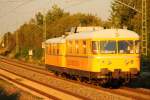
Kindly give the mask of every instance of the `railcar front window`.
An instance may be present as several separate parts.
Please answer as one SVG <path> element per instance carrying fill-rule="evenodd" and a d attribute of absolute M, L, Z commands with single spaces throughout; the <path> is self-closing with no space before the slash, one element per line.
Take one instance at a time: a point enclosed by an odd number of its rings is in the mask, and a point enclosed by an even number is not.
<path fill-rule="evenodd" d="M 92 41 L 92 53 L 94 54 L 98 54 L 98 42 L 94 41 Z"/>
<path fill-rule="evenodd" d="M 134 52 L 134 45 L 133 41 L 119 41 L 118 44 L 118 50 L 120 54 L 133 54 Z"/>
<path fill-rule="evenodd" d="M 136 53 L 140 53 L 140 41 L 135 41 L 135 51 Z"/>
<path fill-rule="evenodd" d="M 116 45 L 116 41 L 100 41 L 100 53 L 107 54 L 112 54 L 116 53 L 117 50 Z"/>

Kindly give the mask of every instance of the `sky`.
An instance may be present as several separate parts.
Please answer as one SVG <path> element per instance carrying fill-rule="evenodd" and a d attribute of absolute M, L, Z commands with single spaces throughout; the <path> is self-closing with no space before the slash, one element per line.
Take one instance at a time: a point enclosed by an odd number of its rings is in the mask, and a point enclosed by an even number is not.
<path fill-rule="evenodd" d="M 40 12 L 44 13 L 45 12 L 52 7 L 52 5 L 56 4 L 63 9 L 65 10 L 63 11 L 67 11 L 71 13 L 78 13 L 76 12 L 89 13 L 95 15 L 96 15 L 102 19 L 103 20 L 108 20 L 106 19 L 110 16 L 111 6 L 111 2 L 114 0 L 0 0 L 0 36 L 2 36 L 2 34 L 8 32 L 8 31 L 12 32 L 16 30 L 21 25 L 28 21 L 32 18 L 34 18 L 36 13 L 40 11 Z"/>

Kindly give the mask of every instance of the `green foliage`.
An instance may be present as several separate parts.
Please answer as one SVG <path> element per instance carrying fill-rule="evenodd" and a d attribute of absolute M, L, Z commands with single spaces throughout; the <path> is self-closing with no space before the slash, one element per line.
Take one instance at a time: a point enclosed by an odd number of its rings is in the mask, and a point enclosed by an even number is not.
<path fill-rule="evenodd" d="M 63 9 L 59 8 L 57 5 L 53 5 L 52 8 L 53 9 L 50 9 L 46 15 L 46 20 L 48 24 L 49 22 L 49 24 L 55 21 L 60 19 L 61 18 L 69 15 L 69 13 L 64 12 Z"/>
<path fill-rule="evenodd" d="M 28 54 L 29 50 L 28 48 L 21 48 L 20 52 L 20 56 L 26 59 L 28 58 Z"/>
<path fill-rule="evenodd" d="M 115 0 L 112 4 L 112 9 L 111 16 L 112 24 L 115 28 L 116 27 L 120 28 L 124 26 L 128 26 L 128 30 L 129 29 L 133 30 L 133 27 L 131 23 L 131 19 L 135 17 L 134 16 L 138 13 L 136 11 L 132 10 L 132 9 L 125 6 L 121 4 L 117 3 L 118 0 Z M 125 0 L 127 1 L 123 0 L 120 0 L 121 1 L 125 3 L 131 5 L 129 6 L 134 6 L 133 3 L 134 5 L 134 0 Z"/>
<path fill-rule="evenodd" d="M 97 26 L 102 25 L 101 22 L 101 20 L 95 16 L 93 16 L 89 14 L 85 15 L 86 14 L 76 13 L 78 14 L 70 15 L 66 15 L 49 24 L 48 26 L 47 24 L 47 34 L 48 32 L 47 36 L 48 38 L 61 36 L 65 34 L 66 31 L 70 31 L 71 27 L 80 26 Z"/>
<path fill-rule="evenodd" d="M 128 27 L 128 29 L 135 31 L 141 35 L 142 25 L 142 14 L 135 11 L 121 4 L 117 3 L 118 0 L 117 0 L 115 0 L 112 4 L 112 10 L 111 14 L 110 21 L 112 21 L 112 26 L 118 27 L 122 28 L 124 25 Z M 140 10 L 138 11 L 142 11 L 141 9 L 142 5 L 142 1 L 141 3 L 142 0 L 120 0 L 118 1 L 121 1 L 133 7 L 134 8 Z M 150 10 L 149 8 L 150 4 L 150 0 L 147 0 L 147 20 L 148 36 L 148 47 L 150 46 Z M 148 57 L 150 57 L 150 48 L 148 48 L 148 53 Z"/>
<path fill-rule="evenodd" d="M 46 34 L 47 39 L 49 38 L 61 36 L 65 34 L 65 32 L 70 31 L 71 27 L 80 26 L 97 26 L 102 25 L 102 20 L 97 17 L 90 14 L 85 14 L 79 13 L 71 15 L 70 13 L 66 12 L 62 9 L 60 8 L 56 5 L 54 5 L 46 14 L 45 12 L 45 16 L 39 11 L 35 16 L 35 18 L 32 18 L 29 22 L 22 25 L 19 29 L 15 31 L 13 36 L 14 38 L 14 42 L 16 39 L 16 34 L 18 34 L 19 48 L 19 52 L 14 56 L 17 58 L 24 57 L 22 58 L 28 59 L 28 50 L 33 50 L 33 56 L 35 59 L 39 59 L 42 57 L 43 53 L 43 51 L 41 47 L 42 46 L 43 38 L 43 20 L 44 16 L 46 19 Z M 14 47 L 13 49 L 15 49 Z"/>
<path fill-rule="evenodd" d="M 37 25 L 43 25 L 43 16 L 41 12 L 40 11 L 37 15 L 36 13 L 36 19 Z"/>
<path fill-rule="evenodd" d="M 36 48 L 33 52 L 33 57 L 36 59 L 41 59 L 41 58 L 43 55 L 43 49 L 41 48 Z"/>
<path fill-rule="evenodd" d="M 15 58 L 18 59 L 19 59 L 20 55 L 19 51 L 18 53 L 15 54 Z"/>

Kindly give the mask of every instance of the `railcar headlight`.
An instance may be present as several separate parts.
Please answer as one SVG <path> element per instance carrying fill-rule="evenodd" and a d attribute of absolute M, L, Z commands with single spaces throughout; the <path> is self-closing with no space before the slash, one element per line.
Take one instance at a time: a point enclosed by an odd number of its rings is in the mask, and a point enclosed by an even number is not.
<path fill-rule="evenodd" d="M 108 61 L 108 65 L 111 65 L 113 63 L 110 61 Z"/>
<path fill-rule="evenodd" d="M 130 63 L 128 62 L 130 61 L 126 60 L 123 62 L 127 65 Z"/>
<path fill-rule="evenodd" d="M 105 62 L 103 59 L 102 63 L 104 64 Z"/>

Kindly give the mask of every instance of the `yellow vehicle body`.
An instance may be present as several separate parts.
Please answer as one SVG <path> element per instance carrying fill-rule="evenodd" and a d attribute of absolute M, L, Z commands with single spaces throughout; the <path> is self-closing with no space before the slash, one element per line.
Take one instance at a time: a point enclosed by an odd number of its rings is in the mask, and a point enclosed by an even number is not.
<path fill-rule="evenodd" d="M 65 51 L 66 47 L 65 49 L 65 44 L 61 43 L 62 44 L 46 44 L 46 47 L 47 51 L 46 49 L 45 59 L 45 63 L 49 65 L 60 66 L 61 67 L 65 67 L 66 66 L 65 59 L 66 59 L 65 56 Z"/>
<path fill-rule="evenodd" d="M 50 69 L 58 71 L 63 73 L 63 72 L 79 76 L 87 77 L 100 78 L 110 75 L 114 78 L 119 77 L 125 78 L 129 76 L 137 76 L 140 71 L 140 56 L 139 51 L 138 53 L 136 49 L 140 47 L 136 45 L 136 41 L 139 41 L 139 36 L 135 33 L 131 31 L 122 29 L 118 30 L 120 31 L 113 29 L 115 30 L 106 30 L 106 32 L 104 28 L 104 30 L 100 31 L 86 33 L 80 33 L 72 34 L 66 37 L 63 37 L 64 40 L 63 43 L 55 42 L 54 43 L 55 39 L 49 39 L 52 41 L 46 44 L 45 64 L 48 65 L 48 69 Z M 101 51 L 102 47 L 101 46 L 109 44 L 110 41 L 110 46 L 107 47 L 110 49 L 115 49 L 109 51 L 105 50 L 102 54 Z M 128 50 L 124 45 L 128 45 L 132 47 L 129 48 L 129 53 L 125 53 L 125 50 Z M 98 53 L 93 53 L 93 48 L 94 48 L 92 43 L 96 43 L 94 44 L 96 48 L 95 51 Z M 130 36 L 125 36 L 131 34 L 129 33 L 133 34 Z M 109 36 L 109 31 L 110 33 L 111 36 Z"/>

